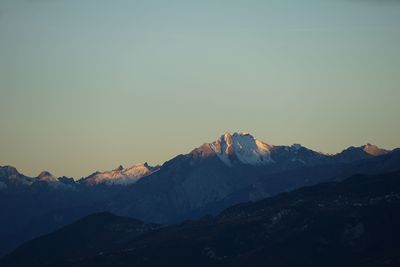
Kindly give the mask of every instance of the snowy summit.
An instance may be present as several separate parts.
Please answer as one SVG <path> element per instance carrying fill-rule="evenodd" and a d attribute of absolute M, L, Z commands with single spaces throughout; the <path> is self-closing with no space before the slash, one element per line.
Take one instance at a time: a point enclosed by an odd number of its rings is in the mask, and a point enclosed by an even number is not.
<path fill-rule="evenodd" d="M 121 166 L 111 171 L 101 172 L 97 172 L 87 177 L 82 179 L 83 182 L 88 185 L 105 184 L 118 184 L 123 185 L 132 184 L 138 181 L 139 179 L 149 175 L 156 171 L 159 167 L 151 167 L 146 163 L 138 164 L 133 166 L 129 168 L 125 168 Z"/>
<path fill-rule="evenodd" d="M 251 135 L 247 133 L 235 133 L 231 135 L 228 131 L 216 141 L 207 145 L 215 152 L 218 157 L 228 165 L 232 165 L 232 160 L 238 160 L 242 163 L 246 164 L 255 165 L 267 164 L 273 162 L 271 158 L 271 150 L 273 146 L 267 144 L 255 138 Z"/>

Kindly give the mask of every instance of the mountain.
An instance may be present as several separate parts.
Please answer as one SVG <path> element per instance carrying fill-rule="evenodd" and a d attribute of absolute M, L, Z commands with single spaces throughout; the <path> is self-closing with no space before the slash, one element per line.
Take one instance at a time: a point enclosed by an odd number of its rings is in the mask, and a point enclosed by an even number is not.
<path fill-rule="evenodd" d="M 4 190 L 8 188 L 10 186 L 25 186 L 30 185 L 32 184 L 34 179 L 23 175 L 18 172 L 17 169 L 11 166 L 0 166 L 0 190 Z"/>
<path fill-rule="evenodd" d="M 247 133 L 235 133 L 232 135 L 227 132 L 216 141 L 211 143 L 207 143 L 192 151 L 191 154 L 195 154 L 200 157 L 209 157 L 216 156 L 228 166 L 239 165 L 266 166 L 272 168 L 281 165 L 285 165 L 286 169 L 292 166 L 305 165 L 316 165 L 328 160 L 330 157 L 321 153 L 305 148 L 298 144 L 290 146 L 276 146 L 268 144 L 255 138 L 251 135 Z"/>
<path fill-rule="evenodd" d="M 389 151 L 378 147 L 369 143 L 362 147 L 362 148 L 365 152 L 373 156 L 384 155 L 382 154 L 387 154 Z"/>
<path fill-rule="evenodd" d="M 119 167 L 111 171 L 105 172 L 97 172 L 87 177 L 80 180 L 79 182 L 83 183 L 90 186 L 91 185 L 103 184 L 114 185 L 112 184 L 119 185 L 125 185 L 132 184 L 136 182 L 140 179 L 153 173 L 159 169 L 159 167 L 151 167 L 146 163 L 142 164 L 135 165 L 129 168 L 123 168 L 123 166 L 119 166 Z"/>
<path fill-rule="evenodd" d="M 49 233 L 84 216 L 96 212 L 107 211 L 122 216 L 132 217 L 148 222 L 163 224 L 178 223 L 188 219 L 196 219 L 208 214 L 217 214 L 227 207 L 244 202 L 257 200 L 302 187 L 330 181 L 339 181 L 354 174 L 373 174 L 400 170 L 400 150 L 385 151 L 369 145 L 358 149 L 353 148 L 335 155 L 327 155 L 296 144 L 291 146 L 272 145 L 257 139 L 246 133 L 225 133 L 215 141 L 204 144 L 186 154 L 178 155 L 160 166 L 152 167 L 146 164 L 140 164 L 126 169 L 122 167 L 106 172 L 97 172 L 87 177 L 77 180 L 66 177 L 57 178 L 45 171 L 37 177 L 28 177 L 19 173 L 14 167 L 0 167 L 0 200 L 3 205 L 0 209 L 0 220 L 2 224 L 0 231 L 0 255 L 8 252 L 23 242 L 38 236 Z M 354 149 L 363 153 L 352 153 Z"/>
<path fill-rule="evenodd" d="M 198 149 L 200 153 L 204 151 L 204 156 L 210 153 L 214 153 L 226 164 L 230 166 L 238 162 L 245 164 L 256 165 L 273 163 L 270 154 L 271 146 L 261 141 L 256 139 L 249 134 L 245 133 L 235 133 L 232 135 L 227 132 L 222 136 L 215 142 L 208 144 L 206 144 L 202 147 Z"/>
<path fill-rule="evenodd" d="M 345 163 L 354 161 L 354 159 L 358 159 L 358 160 L 371 158 L 375 156 L 378 156 L 386 154 L 390 152 L 390 151 L 382 149 L 374 145 L 368 144 L 365 145 L 360 147 L 350 147 L 337 154 L 334 156 L 338 162 L 343 162 Z"/>
<path fill-rule="evenodd" d="M 228 166 L 241 165 L 263 166 L 272 169 L 283 170 L 287 170 L 300 167 L 342 163 L 349 163 L 357 161 L 387 154 L 391 152 L 374 145 L 368 144 L 358 147 L 350 147 L 335 155 L 330 155 L 314 151 L 295 143 L 293 146 L 271 145 L 255 138 L 248 133 L 235 133 L 231 135 L 228 131 L 216 141 L 211 143 L 207 143 L 198 148 L 194 149 L 190 154 L 196 154 L 197 157 L 207 158 L 216 156 Z"/>
<path fill-rule="evenodd" d="M 141 164 L 138 164 L 128 168 L 124 168 L 121 166 L 111 171 L 100 172 L 96 172 L 88 176 L 76 181 L 72 178 L 64 177 L 56 177 L 47 171 L 42 171 L 37 177 L 29 177 L 19 173 L 15 167 L 9 166 L 0 166 L 0 190 L 5 189 L 10 186 L 12 187 L 23 186 L 31 186 L 37 183 L 43 182 L 53 186 L 58 185 L 62 185 L 79 186 L 79 184 L 83 184 L 87 186 L 100 185 L 98 184 L 115 185 L 129 185 L 138 181 L 138 180 L 155 172 L 159 169 L 159 166 L 152 167 L 145 163 Z"/>
<path fill-rule="evenodd" d="M 44 171 L 40 173 L 37 178 L 38 178 L 39 181 L 53 182 L 57 182 L 59 180 L 49 172 L 48 171 Z"/>
<path fill-rule="evenodd" d="M 281 192 L 332 180 L 344 178 L 356 173 L 374 173 L 375 169 L 382 171 L 381 165 L 388 171 L 400 170 L 399 151 L 365 158 L 355 155 L 352 161 L 348 160 L 344 162 L 340 159 L 340 155 L 328 155 L 308 149 L 300 145 L 286 146 L 274 146 L 261 141 L 246 133 L 225 133 L 216 142 L 206 143 L 187 154 L 178 156 L 163 164 L 157 172 L 141 179 L 127 191 L 122 191 L 117 198 L 110 201 L 109 206 L 114 213 L 135 217 L 148 221 L 162 223 L 178 222 L 187 219 L 198 218 L 206 214 L 215 214 L 227 207 L 237 203 L 269 197 Z M 386 156 L 393 159 L 391 164 L 384 164 L 380 161 L 388 162 Z M 377 161 L 368 162 L 376 157 Z M 360 161 L 369 163 L 363 165 Z M 120 203 L 126 203 L 121 208 Z"/>
<path fill-rule="evenodd" d="M 143 222 L 131 218 L 116 216 L 106 212 L 101 212 L 90 215 L 59 230 L 54 234 L 49 234 L 34 242 L 34 246 L 28 249 L 32 257 L 29 263 L 12 263 L 16 266 L 24 266 L 37 265 L 43 257 L 43 253 L 50 257 L 45 261 L 56 261 L 62 258 L 67 258 L 70 260 L 78 260 L 87 257 L 95 256 L 102 252 L 118 246 L 138 236 L 158 228 L 160 226 L 153 224 L 144 224 Z M 56 242 L 60 244 L 48 246 L 49 243 L 55 244 Z M 23 252 L 28 254 L 28 251 Z"/>
<path fill-rule="evenodd" d="M 1 266 L 81 266 L 266 266 L 399 266 L 400 259 L 400 171 L 386 174 L 353 176 L 341 182 L 331 182 L 304 188 L 288 193 L 283 193 L 268 199 L 236 205 L 225 210 L 216 217 L 206 217 L 199 220 L 163 227 L 144 224 L 124 218 L 124 223 L 116 223 L 122 218 L 108 214 L 95 214 L 46 236 L 41 237 L 26 243 L 0 261 Z"/>
<path fill-rule="evenodd" d="M 181 156 L 189 156 L 196 160 L 206 160 L 211 158 L 215 158 L 229 167 L 245 166 L 250 167 L 257 167 L 274 171 L 285 171 L 298 168 L 328 164 L 349 163 L 357 161 L 387 154 L 391 152 L 370 144 L 359 147 L 350 147 L 335 155 L 329 155 L 314 151 L 297 144 L 290 146 L 277 146 L 268 144 L 255 138 L 250 133 L 232 133 L 226 132 L 220 138 L 213 142 L 204 144 L 188 154 L 176 157 L 177 160 Z M 145 163 L 126 168 L 120 166 L 112 171 L 96 172 L 77 181 L 76 184 L 83 184 L 87 186 L 99 185 L 103 184 L 110 185 L 130 185 L 135 183 L 140 179 L 160 170 L 161 166 L 152 167 Z M 14 167 L 8 166 L 0 167 L 0 189 L 5 188 L 8 184 L 29 186 L 39 181 L 51 183 L 74 184 L 71 178 L 63 177 L 57 178 L 47 171 L 43 171 L 36 177 L 29 177 L 19 173 Z"/>

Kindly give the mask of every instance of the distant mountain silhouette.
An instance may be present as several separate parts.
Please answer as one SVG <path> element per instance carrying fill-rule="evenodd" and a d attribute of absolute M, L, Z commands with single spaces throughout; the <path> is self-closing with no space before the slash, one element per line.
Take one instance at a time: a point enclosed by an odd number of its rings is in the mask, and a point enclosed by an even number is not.
<path fill-rule="evenodd" d="M 208 214 L 214 215 L 226 208 L 238 203 L 257 200 L 302 187 L 314 185 L 323 182 L 340 180 L 355 174 L 373 174 L 400 170 L 400 150 L 386 151 L 370 144 L 360 147 L 353 147 L 335 155 L 329 155 L 314 151 L 297 144 L 290 146 L 279 146 L 267 144 L 247 133 L 226 133 L 213 142 L 204 144 L 185 155 L 179 155 L 159 166 L 153 167 L 146 164 L 141 164 L 128 168 L 119 167 L 112 171 L 95 173 L 76 181 L 67 177 L 56 178 L 48 172 L 43 172 L 37 177 L 29 177 L 21 174 L 13 167 L 0 167 L 0 200 L 2 204 L 0 211 L 0 220 L 2 224 L 0 231 L 0 255 L 8 252 L 23 242 L 43 234 L 49 233 L 84 216 L 96 212 L 107 211 L 123 216 L 133 217 L 148 222 L 165 224 L 176 223 L 189 219 L 196 219 Z"/>
<path fill-rule="evenodd" d="M 256 266 L 394 266 L 399 266 L 400 259 L 400 172 L 374 175 L 357 175 L 340 182 L 331 182 L 304 188 L 288 193 L 283 193 L 268 199 L 236 205 L 225 210 L 216 217 L 208 217 L 195 221 L 187 221 L 181 224 L 163 227 L 105 213 L 95 214 L 61 229 L 53 233 L 28 242 L 0 261 L 1 266 L 81 266 Z"/>

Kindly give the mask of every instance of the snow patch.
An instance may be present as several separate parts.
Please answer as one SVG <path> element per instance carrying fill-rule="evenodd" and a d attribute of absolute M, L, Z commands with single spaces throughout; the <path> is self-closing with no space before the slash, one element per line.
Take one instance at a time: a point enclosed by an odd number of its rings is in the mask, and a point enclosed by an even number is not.
<path fill-rule="evenodd" d="M 127 185 L 132 184 L 136 182 L 141 178 L 151 174 L 157 169 L 151 167 L 146 163 L 141 164 L 135 165 L 129 168 L 124 168 L 121 166 L 111 171 L 101 172 L 97 172 L 90 176 L 85 179 L 85 183 L 88 185 L 103 184 L 113 185 L 111 184 L 123 185 Z"/>
<path fill-rule="evenodd" d="M 229 166 L 232 166 L 232 159 L 236 158 L 242 163 L 252 165 L 259 165 L 272 163 L 273 161 L 271 158 L 271 146 L 255 138 L 251 135 L 247 133 L 235 133 L 232 135 L 229 133 L 224 133 L 216 142 L 209 144 L 210 147 L 223 162 Z"/>

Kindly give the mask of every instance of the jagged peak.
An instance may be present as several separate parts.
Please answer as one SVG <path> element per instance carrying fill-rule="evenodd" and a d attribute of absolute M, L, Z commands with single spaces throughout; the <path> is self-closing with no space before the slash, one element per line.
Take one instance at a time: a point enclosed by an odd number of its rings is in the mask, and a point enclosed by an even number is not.
<path fill-rule="evenodd" d="M 137 164 L 125 169 L 121 164 L 118 168 L 111 171 L 97 172 L 87 177 L 82 179 L 85 183 L 89 185 L 100 184 L 106 183 L 107 184 L 131 184 L 143 177 L 151 174 L 158 169 L 154 167 L 149 166 L 147 162 L 143 163 Z"/>
<path fill-rule="evenodd" d="M 43 171 L 37 176 L 40 178 L 46 177 L 49 176 L 54 176 L 48 171 Z"/>
<path fill-rule="evenodd" d="M 264 142 L 253 137 L 251 134 L 243 132 L 235 132 L 232 134 L 229 132 L 225 132 L 218 140 L 212 143 L 208 144 L 208 147 L 223 161 L 228 165 L 232 165 L 232 161 L 236 159 L 240 162 L 245 164 L 256 165 L 264 164 L 272 162 L 270 155 L 270 151 L 272 146 Z"/>
<path fill-rule="evenodd" d="M 133 165 L 131 168 L 134 167 L 150 167 L 148 163 L 146 162 L 142 163 L 141 163 Z"/>
<path fill-rule="evenodd" d="M 218 139 L 217 143 L 219 140 L 220 142 L 224 140 L 227 145 L 231 145 L 235 142 L 240 143 L 240 147 L 242 147 L 246 145 L 251 145 L 252 143 L 265 146 L 272 147 L 272 146 L 260 140 L 255 138 L 254 136 L 247 132 L 235 132 L 232 134 L 228 133 L 230 132 L 226 132 Z"/>
<path fill-rule="evenodd" d="M 12 166 L 8 165 L 4 166 L 0 166 L 0 172 L 3 172 L 7 174 L 8 175 L 18 175 L 20 174 L 16 168 Z"/>
<path fill-rule="evenodd" d="M 246 132 L 235 132 L 231 133 L 228 131 L 224 132 L 219 139 L 232 139 L 234 137 L 248 136 L 249 137 L 254 138 L 250 133 Z"/>
<path fill-rule="evenodd" d="M 345 154 L 350 152 L 355 153 L 365 153 L 372 156 L 377 156 L 386 154 L 390 152 L 389 150 L 386 150 L 379 147 L 370 143 L 368 143 L 366 144 L 361 146 L 355 147 L 356 146 L 351 146 L 345 149 L 341 152 L 335 155 L 338 155 Z"/>
<path fill-rule="evenodd" d="M 250 133 L 246 132 L 235 132 L 234 131 L 233 136 L 249 136 L 253 137 Z"/>
<path fill-rule="evenodd" d="M 390 151 L 381 148 L 377 146 L 370 143 L 365 144 L 367 145 L 361 146 L 361 148 L 362 150 L 369 154 L 374 156 L 381 155 L 388 153 Z"/>
<path fill-rule="evenodd" d="M 112 170 L 115 172 L 119 172 L 125 169 L 124 168 L 122 165 L 119 165 L 116 169 Z"/>
<path fill-rule="evenodd" d="M 118 172 L 122 173 L 130 170 L 144 168 L 149 169 L 149 170 L 154 168 L 156 167 L 151 166 L 146 162 L 142 163 L 141 163 L 133 165 L 130 167 L 124 168 L 122 164 L 115 169 L 110 172 Z M 102 172 L 97 172 L 94 174 L 105 173 L 109 173 L 110 171 L 106 171 Z"/>
<path fill-rule="evenodd" d="M 56 181 L 59 180 L 48 171 L 43 171 L 36 177 L 40 180 L 45 181 Z"/>

